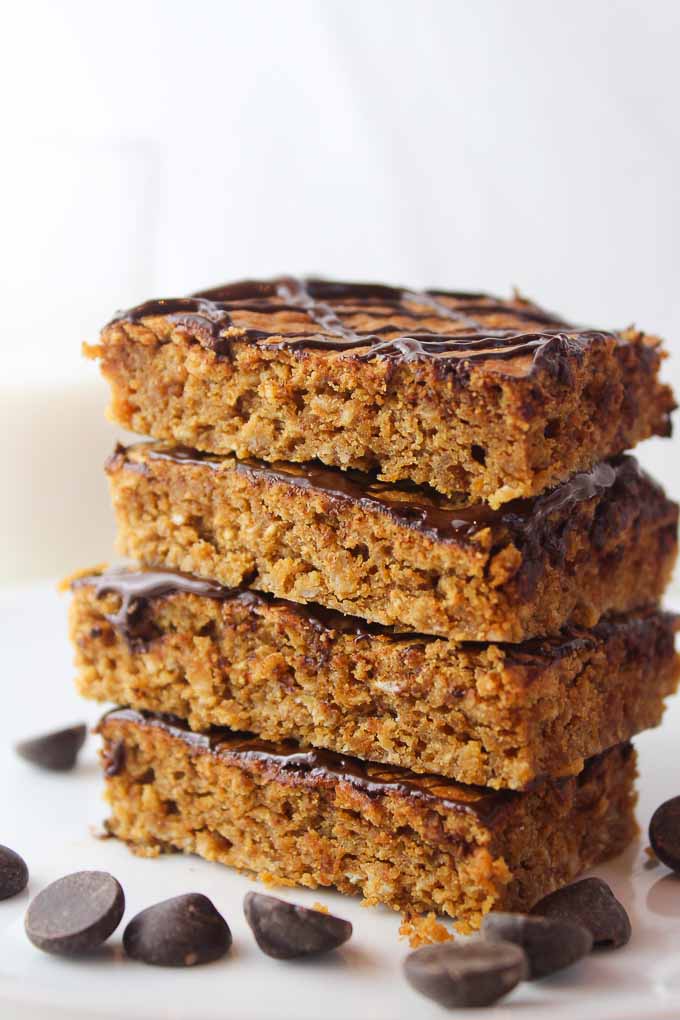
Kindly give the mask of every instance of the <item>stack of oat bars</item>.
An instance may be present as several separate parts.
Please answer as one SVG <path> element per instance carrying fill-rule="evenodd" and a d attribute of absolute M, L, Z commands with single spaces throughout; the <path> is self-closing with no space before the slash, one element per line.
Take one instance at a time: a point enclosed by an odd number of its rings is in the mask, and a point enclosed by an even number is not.
<path fill-rule="evenodd" d="M 154 440 L 116 450 L 107 464 L 122 553 L 139 565 L 81 576 L 72 585 L 71 628 L 82 695 L 120 705 L 100 722 L 111 832 L 149 856 L 174 848 L 291 884 L 331 886 L 404 911 L 435 911 L 455 917 L 463 930 L 476 927 L 488 909 L 523 910 L 582 871 L 622 851 L 635 834 L 633 734 L 657 724 L 678 680 L 674 617 L 658 607 L 676 557 L 678 508 L 625 451 L 649 435 L 669 435 L 673 395 L 658 377 L 662 354 L 658 339 L 632 329 L 620 332 L 576 328 L 525 299 L 284 278 L 229 284 L 188 298 L 152 301 L 115 317 L 89 352 L 111 384 L 113 421 Z"/>

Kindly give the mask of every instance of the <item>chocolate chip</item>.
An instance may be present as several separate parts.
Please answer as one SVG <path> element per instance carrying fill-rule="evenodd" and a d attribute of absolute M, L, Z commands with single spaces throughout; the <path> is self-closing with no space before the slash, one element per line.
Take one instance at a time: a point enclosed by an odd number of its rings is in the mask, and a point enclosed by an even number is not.
<path fill-rule="evenodd" d="M 143 910 L 131 920 L 124 931 L 123 942 L 125 952 L 132 958 L 151 965 L 175 967 L 191 966 L 211 962 L 224 956 L 232 944 L 232 936 L 228 925 L 209 898 L 202 894 L 190 893 L 168 899 Z"/>
<path fill-rule="evenodd" d="M 124 893 L 118 881 L 108 873 L 96 871 L 82 871 L 64 877 L 54 882 L 39 893 L 30 904 L 25 919 L 25 929 L 28 937 L 35 946 L 47 952 L 62 955 L 74 955 L 94 950 L 109 937 L 118 925 L 123 915 L 125 904 Z"/>
<path fill-rule="evenodd" d="M 126 751 L 124 741 L 120 740 L 115 742 L 112 746 L 105 748 L 103 757 L 104 775 L 108 778 L 112 778 L 122 772 L 125 766 Z"/>
<path fill-rule="evenodd" d="M 670 869 L 680 872 L 680 795 L 666 801 L 657 808 L 652 817 L 649 827 L 649 837 L 650 843 L 657 857 Z"/>
<path fill-rule="evenodd" d="M 631 937 L 631 924 L 627 913 L 621 903 L 617 900 L 609 886 L 601 879 L 593 877 L 585 879 L 564 887 L 542 899 L 531 910 L 532 915 L 571 920 L 586 927 L 592 933 L 594 946 L 616 948 L 625 945 Z"/>
<path fill-rule="evenodd" d="M 329 914 L 295 905 L 271 896 L 250 891 L 244 898 L 244 913 L 260 949 L 269 956 L 279 959 L 287 959 L 330 951 L 347 941 L 352 935 L 351 923 Z"/>
<path fill-rule="evenodd" d="M 16 895 L 24 889 L 28 882 L 29 874 L 27 866 L 22 857 L 10 848 L 0 845 L 0 900 L 7 899 Z"/>
<path fill-rule="evenodd" d="M 448 1008 L 480 1007 L 490 1005 L 513 989 L 529 973 L 525 952 L 519 946 L 508 943 L 476 941 L 467 943 L 447 943 L 425 946 L 409 954 L 404 963 L 405 976 L 410 984 L 419 992 Z"/>
<path fill-rule="evenodd" d="M 44 769 L 55 771 L 64 771 L 72 769 L 76 762 L 77 756 L 85 741 L 87 732 L 87 728 L 84 723 L 21 741 L 14 746 L 18 755 L 28 761 Z"/>
<path fill-rule="evenodd" d="M 574 921 L 558 917 L 544 917 L 502 913 L 491 913 L 484 918 L 482 930 L 484 937 L 494 942 L 505 941 L 521 946 L 527 956 L 530 979 L 541 978 L 570 965 L 588 954 L 594 945 L 591 932 L 582 925 Z"/>

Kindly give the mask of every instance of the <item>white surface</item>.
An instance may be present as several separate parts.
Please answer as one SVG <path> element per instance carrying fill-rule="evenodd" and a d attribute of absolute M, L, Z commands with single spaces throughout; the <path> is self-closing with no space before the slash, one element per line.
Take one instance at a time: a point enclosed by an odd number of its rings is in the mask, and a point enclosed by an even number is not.
<path fill-rule="evenodd" d="M 362 909 L 355 900 L 325 891 L 283 890 L 280 895 L 309 905 L 318 900 L 355 925 L 353 940 L 335 954 L 314 962 L 280 963 L 260 954 L 242 917 L 241 900 L 253 882 L 219 866 L 177 855 L 149 861 L 133 857 L 119 842 L 94 838 L 87 827 L 105 816 L 92 738 L 76 771 L 63 776 L 38 772 L 14 756 L 10 744 L 19 737 L 87 717 L 92 723 L 99 714 L 96 707 L 81 703 L 71 688 L 70 652 L 65 637 L 65 599 L 44 586 L 0 593 L 0 645 L 3 649 L 3 709 L 0 719 L 0 841 L 23 853 L 31 871 L 30 889 L 16 899 L 0 902 L 0 1014 L 4 1020 L 77 1020 L 127 1017 L 148 1020 L 319 1020 L 402 1020 L 446 1014 L 410 989 L 399 971 L 408 946 L 397 939 L 398 915 L 384 909 Z M 663 799 L 680 792 L 676 770 L 680 704 L 673 702 L 661 729 L 638 737 L 641 773 L 639 815 L 643 839 L 620 859 L 596 871 L 611 883 L 631 914 L 634 934 L 631 943 L 621 951 L 596 953 L 567 973 L 516 989 L 492 1014 L 499 1020 L 572 1020 L 577 1015 L 589 1020 L 676 1020 L 680 1012 L 680 959 L 676 950 L 680 921 L 680 881 L 660 865 L 650 867 L 643 852 L 646 826 L 652 811 Z M 234 936 L 234 950 L 221 962 L 187 971 L 156 969 L 120 958 L 121 926 L 98 957 L 77 961 L 52 958 L 31 947 L 23 934 L 22 919 L 30 897 L 59 875 L 83 868 L 109 869 L 123 883 L 128 903 L 124 923 L 138 910 L 162 898 L 193 890 L 209 895 L 228 920 Z"/>

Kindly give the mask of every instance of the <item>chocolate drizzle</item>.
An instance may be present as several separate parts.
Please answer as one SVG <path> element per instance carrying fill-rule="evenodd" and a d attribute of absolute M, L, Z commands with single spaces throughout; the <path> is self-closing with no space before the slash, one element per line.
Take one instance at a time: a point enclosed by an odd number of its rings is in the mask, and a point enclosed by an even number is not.
<path fill-rule="evenodd" d="M 617 334 L 589 329 L 579 329 L 522 298 L 504 302 L 483 294 L 430 290 L 419 292 L 375 284 L 346 283 L 285 276 L 263 281 L 243 281 L 199 292 L 189 297 L 151 300 L 119 314 L 111 321 L 135 323 L 154 316 L 166 316 L 175 327 L 185 330 L 203 346 L 221 356 L 230 357 L 232 341 L 248 342 L 270 350 L 313 349 L 357 353 L 364 360 L 379 358 L 403 362 L 436 358 L 439 367 L 455 368 L 460 362 L 527 357 L 535 364 L 538 359 L 563 350 L 580 350 L 584 344 L 607 339 L 621 342 Z"/>
<path fill-rule="evenodd" d="M 602 495 L 620 479 L 641 476 L 635 459 L 624 456 L 600 463 L 588 471 L 577 474 L 547 493 L 532 499 L 516 499 L 495 510 L 484 503 L 458 505 L 426 487 L 378 482 L 371 476 L 355 471 L 343 471 L 312 463 L 302 465 L 264 462 L 206 455 L 192 449 L 151 443 L 129 448 L 141 452 L 143 458 L 190 464 L 215 469 L 225 464 L 254 481 L 282 482 L 304 489 L 322 492 L 334 500 L 352 502 L 369 511 L 385 513 L 399 523 L 438 541 L 460 541 L 471 537 L 485 527 L 502 526 L 517 534 L 539 533 L 552 514 L 562 514 L 576 504 Z M 133 468 L 138 462 L 128 459 Z"/>
<path fill-rule="evenodd" d="M 292 741 L 268 742 L 247 734 L 233 732 L 225 728 L 215 728 L 208 733 L 194 732 L 181 720 L 174 717 L 122 708 L 106 713 L 98 729 L 106 737 L 106 724 L 119 722 L 158 728 L 189 745 L 194 753 L 210 753 L 229 762 L 260 765 L 280 776 L 314 785 L 326 781 L 347 783 L 370 797 L 395 794 L 441 805 L 447 809 L 474 814 L 488 824 L 493 823 L 521 794 L 507 790 L 499 791 L 465 785 L 431 774 L 420 775 L 399 767 L 375 765 L 353 757 L 315 748 L 304 750 Z"/>
<path fill-rule="evenodd" d="M 161 569 L 133 572 L 122 568 L 111 570 L 103 574 L 81 577 L 72 582 L 72 588 L 94 584 L 97 599 L 111 592 L 120 598 L 120 606 L 116 613 L 106 615 L 106 619 L 125 639 L 134 651 L 144 651 L 159 633 L 145 617 L 145 611 L 150 600 L 178 593 L 193 594 L 222 600 L 236 597 L 253 602 L 257 597 L 253 592 L 230 590 L 216 582 L 177 572 Z"/>

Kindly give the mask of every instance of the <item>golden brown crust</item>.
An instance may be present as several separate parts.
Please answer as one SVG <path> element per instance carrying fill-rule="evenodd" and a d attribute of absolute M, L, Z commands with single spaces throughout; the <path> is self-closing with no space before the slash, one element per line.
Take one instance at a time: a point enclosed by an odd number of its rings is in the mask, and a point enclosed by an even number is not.
<path fill-rule="evenodd" d="M 229 356 L 211 348 L 199 316 L 181 318 L 157 313 L 115 322 L 104 328 L 99 346 L 86 348 L 89 355 L 98 358 L 112 390 L 111 417 L 132 431 L 218 453 L 301 462 L 316 459 L 333 466 L 377 471 L 386 481 L 411 480 L 450 495 L 463 493 L 496 506 L 513 498 L 532 496 L 653 434 L 667 435 L 674 395 L 658 378 L 662 355 L 658 339 L 632 330 L 619 334 L 593 332 L 582 342 L 568 340 L 576 331 L 562 323 L 564 340 L 557 356 L 540 360 L 525 355 L 509 360 L 470 360 L 448 372 L 436 358 L 365 357 L 366 350 L 286 349 L 285 342 L 299 330 L 321 333 L 301 312 L 231 314 L 234 325 L 222 332 Z M 484 298 L 475 302 L 476 323 L 490 331 L 505 329 L 523 334 L 561 324 L 518 296 L 510 302 Z M 333 304 L 353 330 L 370 331 L 393 324 L 404 332 L 414 329 L 414 319 L 386 310 L 378 299 L 352 313 L 337 301 Z M 469 328 L 408 300 L 402 309 L 419 313 L 418 327 L 437 333 L 464 333 Z M 241 334 L 250 329 L 275 331 L 266 344 L 247 342 Z M 439 294 L 437 307 L 455 310 L 466 306 L 460 299 Z"/>
<path fill-rule="evenodd" d="M 517 521 L 513 514 L 458 532 L 421 527 L 418 514 L 431 498 L 393 489 L 376 499 L 339 496 L 327 487 L 299 482 L 288 465 L 280 475 L 230 459 L 176 460 L 177 452 L 160 444 L 143 444 L 117 453 L 108 466 L 118 525 L 120 551 L 146 565 L 160 565 L 208 577 L 230 586 L 246 585 L 300 603 L 313 602 L 385 625 L 464 640 L 519 641 L 538 635 L 555 634 L 568 623 L 592 627 L 606 611 L 626 612 L 659 599 L 670 575 L 677 551 L 677 506 L 627 458 L 622 459 L 614 485 L 576 503 L 544 496 Z M 325 472 L 345 486 L 347 476 L 339 472 Z M 459 512 L 444 513 L 447 521 Z"/>
<path fill-rule="evenodd" d="M 523 910 L 583 870 L 623 850 L 635 833 L 633 806 L 634 752 L 622 745 L 591 761 L 579 778 L 544 784 L 525 794 L 506 794 L 508 805 L 491 820 L 435 799 L 425 799 L 391 790 L 375 795 L 335 776 L 295 774 L 294 768 L 271 769 L 263 761 L 222 755 L 186 740 L 178 731 L 114 713 L 102 721 L 108 798 L 113 813 L 108 830 L 144 853 L 158 853 L 167 847 L 197 853 L 205 858 L 308 887 L 333 886 L 346 893 L 360 892 L 369 903 L 383 902 L 399 910 L 434 911 L 456 917 L 463 928 L 478 927 L 483 914 L 490 909 Z"/>
<path fill-rule="evenodd" d="M 79 691 L 85 697 L 186 718 L 195 731 L 220 726 L 257 733 L 268 740 L 292 739 L 300 743 L 423 772 L 436 772 L 465 783 L 522 789 L 542 775 L 577 774 L 589 757 L 660 721 L 664 699 L 677 685 L 680 661 L 673 648 L 675 618 L 658 612 L 608 622 L 590 632 L 576 632 L 561 639 L 515 646 L 477 645 L 367 633 L 359 621 L 333 620 L 289 603 L 238 596 L 222 599 L 179 592 L 135 602 L 135 623 L 127 637 L 109 621 L 120 612 L 121 597 L 114 592 L 96 594 L 107 579 L 94 578 L 74 588 L 70 616 Z"/>

